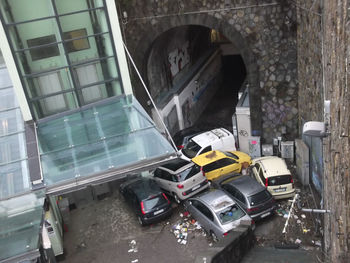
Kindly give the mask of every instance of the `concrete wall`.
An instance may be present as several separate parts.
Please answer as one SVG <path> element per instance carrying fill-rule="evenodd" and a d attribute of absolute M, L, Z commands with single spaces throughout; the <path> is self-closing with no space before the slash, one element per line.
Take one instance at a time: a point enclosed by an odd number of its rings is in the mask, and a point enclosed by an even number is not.
<path fill-rule="evenodd" d="M 126 12 L 128 18 L 124 17 L 122 22 L 124 35 L 127 44 L 135 61 L 143 76 L 147 78 L 147 69 L 148 53 L 160 35 L 175 27 L 191 25 L 198 25 L 217 30 L 235 45 L 242 57 L 247 70 L 247 79 L 250 89 L 251 113 L 253 129 L 261 133 L 266 142 L 272 142 L 272 138 L 280 136 L 285 127 L 287 139 L 294 139 L 297 135 L 297 103 L 296 40 L 295 7 L 288 5 L 288 1 L 273 1 L 233 0 L 220 1 L 214 0 L 206 0 L 200 1 L 196 0 L 182 1 L 168 0 L 150 1 L 146 4 L 142 1 L 131 0 L 121 2 L 118 8 L 121 13 Z M 148 98 L 138 85 L 138 81 L 134 78 L 135 94 L 140 101 Z M 143 101 L 143 105 L 147 107 L 145 101 Z"/>

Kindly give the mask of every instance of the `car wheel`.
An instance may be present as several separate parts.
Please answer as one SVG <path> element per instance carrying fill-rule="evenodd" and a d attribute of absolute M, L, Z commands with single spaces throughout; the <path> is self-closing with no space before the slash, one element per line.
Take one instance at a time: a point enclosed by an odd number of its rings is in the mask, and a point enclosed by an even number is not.
<path fill-rule="evenodd" d="M 218 241 L 218 238 L 215 233 L 211 230 L 210 231 L 210 235 L 215 243 L 216 242 Z"/>
<path fill-rule="evenodd" d="M 181 201 L 177 194 L 173 193 L 173 196 L 176 203 L 180 204 L 181 202 Z"/>
<path fill-rule="evenodd" d="M 138 221 L 141 226 L 144 226 L 144 223 L 141 217 L 142 216 L 138 216 Z"/>

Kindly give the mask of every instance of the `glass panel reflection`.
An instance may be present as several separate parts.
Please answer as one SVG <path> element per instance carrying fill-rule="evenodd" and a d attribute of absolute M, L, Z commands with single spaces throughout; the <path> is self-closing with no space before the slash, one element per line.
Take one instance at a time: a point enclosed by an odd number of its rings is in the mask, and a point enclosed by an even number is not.
<path fill-rule="evenodd" d="M 12 198 L 4 201 L 0 201 L 0 261 L 17 255 L 20 255 L 39 248 L 39 240 L 40 226 L 43 215 L 43 207 L 45 195 L 45 191 L 37 191 L 25 195 Z"/>
<path fill-rule="evenodd" d="M 175 151 L 170 144 L 158 131 L 150 118 L 134 97 L 130 96 L 112 99 L 107 103 L 89 108 L 58 119 L 39 124 L 38 129 L 38 137 L 40 145 L 40 150 L 42 166 L 45 183 L 50 186 L 63 181 L 74 180 L 83 177 L 103 172 L 109 169 L 119 169 L 126 166 L 137 164 L 140 162 L 151 161 L 162 156 L 175 153 Z"/>
<path fill-rule="evenodd" d="M 88 9 L 102 7 L 103 5 L 103 1 L 101 0 L 91 0 L 81 1 L 63 0 L 55 0 L 55 4 L 57 8 L 58 14 L 64 14 Z"/>

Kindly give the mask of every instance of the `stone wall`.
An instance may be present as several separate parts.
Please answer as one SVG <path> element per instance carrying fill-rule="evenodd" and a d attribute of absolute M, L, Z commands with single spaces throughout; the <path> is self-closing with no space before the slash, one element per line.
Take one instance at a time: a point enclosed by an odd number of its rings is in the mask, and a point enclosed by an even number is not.
<path fill-rule="evenodd" d="M 328 136 L 323 139 L 323 163 L 324 167 L 323 182 L 323 208 L 331 211 L 324 215 L 324 262 L 336 262 L 343 263 L 350 261 L 350 211 L 349 207 L 350 197 L 350 174 L 349 170 L 350 154 L 349 130 L 350 126 L 350 94 L 348 88 L 349 84 L 350 38 L 349 16 L 350 2 L 345 0 L 322 1 L 304 0 L 295 1 L 297 7 L 298 29 L 298 68 L 299 90 L 299 124 L 311 120 L 324 121 L 323 114 L 324 100 L 330 100 L 331 106 L 329 132 Z"/>
<path fill-rule="evenodd" d="M 350 2 L 345 0 L 334 0 L 332 1 L 324 1 L 324 53 L 325 83 L 326 99 L 331 100 L 330 134 L 324 141 L 324 163 L 325 167 L 324 180 L 324 199 L 325 208 L 331 210 L 330 214 L 325 216 L 325 252 L 329 256 L 330 262 L 350 262 L 350 172 L 349 168 L 350 160 L 350 143 L 349 139 L 350 119 L 350 95 L 349 91 L 350 83 L 350 33 L 349 16 Z"/>
<path fill-rule="evenodd" d="M 309 1 L 299 0 L 297 3 L 298 7 L 297 8 L 297 39 L 298 57 L 297 61 L 298 75 L 298 83 L 299 89 L 298 94 L 299 116 L 299 123 L 300 135 L 303 124 L 307 121 L 323 121 L 323 91 L 322 48 L 322 7 L 320 1 L 307 0 Z"/>
<path fill-rule="evenodd" d="M 124 35 L 127 45 L 143 76 L 147 76 L 146 72 L 148 53 L 159 36 L 172 28 L 189 25 L 198 25 L 217 30 L 228 38 L 240 51 L 247 70 L 247 84 L 249 82 L 251 110 L 252 129 L 261 133 L 266 142 L 272 142 L 272 138 L 279 136 L 284 132 L 287 139 L 293 139 L 298 136 L 298 114 L 296 58 L 296 15 L 294 6 L 288 5 L 288 1 L 254 0 L 192 0 L 186 1 L 164 0 L 149 0 L 146 5 L 144 1 L 124 0 L 118 4 L 119 14 L 127 13 L 127 18 L 121 16 Z M 135 94 L 144 106 L 143 99 L 145 95 L 139 85 L 134 81 Z"/>

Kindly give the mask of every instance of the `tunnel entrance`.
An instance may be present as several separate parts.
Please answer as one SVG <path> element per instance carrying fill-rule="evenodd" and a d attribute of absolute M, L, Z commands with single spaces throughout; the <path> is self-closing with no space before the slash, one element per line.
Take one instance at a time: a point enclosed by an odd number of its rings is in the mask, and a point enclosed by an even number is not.
<path fill-rule="evenodd" d="M 238 99 L 239 91 L 242 90 L 242 86 L 246 78 L 246 69 L 242 57 L 239 55 L 227 55 L 222 57 L 222 72 L 223 76 L 221 84 L 217 91 L 211 100 L 205 108 L 195 124 L 197 126 L 203 129 L 208 129 L 216 127 L 223 127 L 231 131 L 232 131 L 232 115 L 234 114 Z"/>
<path fill-rule="evenodd" d="M 195 125 L 203 128 L 210 127 L 224 127 L 232 131 L 232 118 L 238 98 L 238 94 L 247 76 L 247 70 L 239 49 L 223 35 L 216 30 L 201 26 L 190 25 L 173 28 L 161 34 L 153 43 L 148 52 L 147 69 L 148 87 L 164 122 L 172 135 L 181 130 Z M 153 109 L 152 116 L 156 123 L 161 127 L 159 118 Z"/>

